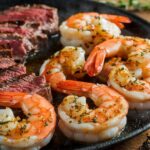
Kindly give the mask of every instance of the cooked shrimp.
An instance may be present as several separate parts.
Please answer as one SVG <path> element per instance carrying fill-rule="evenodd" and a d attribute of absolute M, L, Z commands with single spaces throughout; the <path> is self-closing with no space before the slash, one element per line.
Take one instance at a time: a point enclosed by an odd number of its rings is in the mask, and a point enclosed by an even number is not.
<path fill-rule="evenodd" d="M 53 88 L 56 90 L 58 90 L 56 84 L 61 81 L 71 78 L 71 79 L 80 78 L 85 75 L 84 74 L 83 69 L 85 61 L 85 52 L 82 48 L 78 47 L 67 46 L 60 51 L 55 53 L 53 57 L 50 59 L 45 61 L 41 67 L 40 72 L 40 74 L 45 76 L 47 81 L 51 86 Z"/>
<path fill-rule="evenodd" d="M 92 13 L 85 12 L 87 13 L 79 13 L 72 16 L 65 21 L 60 25 L 60 31 L 62 36 L 61 37 L 61 41 L 64 46 L 70 45 L 75 46 L 79 46 L 83 47 L 86 51 L 86 54 L 89 54 L 90 50 L 96 45 L 108 39 L 110 39 L 114 37 L 118 37 L 120 35 L 121 31 L 120 31 L 119 27 L 123 27 L 123 24 L 121 23 L 129 23 L 131 22 L 129 18 L 122 16 L 110 15 L 106 14 L 102 14 L 91 12 Z"/>
<path fill-rule="evenodd" d="M 66 80 L 68 81 L 62 81 L 57 84 L 58 88 L 62 89 L 62 92 L 69 94 L 76 94 L 77 96 L 71 95 L 64 98 L 63 102 L 59 105 L 58 109 L 58 113 L 60 118 L 59 123 L 59 127 L 62 132 L 69 138 L 79 141 L 86 142 L 96 142 L 109 139 L 119 135 L 124 128 L 126 124 L 126 117 L 128 110 L 128 104 L 124 97 L 119 94 L 110 88 L 104 85 L 98 85 L 91 83 L 76 81 Z M 90 97 L 96 106 L 96 108 L 91 109 L 86 102 L 86 98 L 85 97 Z M 84 97 L 78 97 L 78 96 L 82 96 Z"/>
<path fill-rule="evenodd" d="M 1 120 L 0 129 L 0 149 L 17 150 L 23 149 L 30 150 L 37 150 L 49 143 L 53 135 L 54 129 L 55 129 L 56 119 L 56 115 L 53 106 L 44 98 L 39 95 L 35 94 L 32 95 L 24 93 L 16 92 L 0 92 L 0 106 L 9 107 L 11 108 L 1 109 L 0 112 L 0 122 Z M 12 108 L 17 108 L 21 109 L 26 117 L 25 119 L 22 119 L 18 117 L 15 117 L 13 113 Z"/>
<path fill-rule="evenodd" d="M 143 79 L 138 78 L 130 71 L 129 70 L 125 65 L 121 65 L 112 69 L 109 75 L 109 84 L 115 89 L 123 95 L 124 95 L 129 102 L 130 106 L 131 109 L 135 108 L 140 109 L 150 109 L 150 85 L 148 82 Z"/>
<path fill-rule="evenodd" d="M 143 39 L 135 37 L 119 37 L 121 38 L 116 38 L 106 41 L 103 43 L 96 46 L 91 53 L 86 63 L 84 68 L 88 73 L 91 76 L 98 74 L 102 70 L 105 58 L 110 58 L 116 56 L 117 56 L 123 59 L 113 66 L 110 66 L 111 64 L 108 60 L 107 67 L 109 66 L 109 68 L 107 71 L 108 75 L 104 74 L 109 77 L 109 82 L 111 86 L 124 95 L 127 99 L 127 100 L 131 101 L 131 100 L 137 103 L 135 107 L 136 108 L 150 108 L 150 105 L 146 105 L 150 99 L 149 91 L 150 91 L 150 58 L 150 41 L 147 39 Z M 120 67 L 121 65 L 126 66 L 124 67 L 121 70 Z M 125 85 L 121 85 L 124 83 L 125 81 Z M 110 61 L 112 62 L 112 58 Z"/>
<path fill-rule="evenodd" d="M 107 82 L 109 78 L 110 77 L 108 77 L 111 70 L 117 66 L 120 65 L 124 64 L 124 60 L 123 62 L 120 57 L 114 57 L 110 59 L 104 63 L 102 70 L 100 73 L 101 74 L 98 74 L 97 78 L 102 82 L 107 83 Z"/>

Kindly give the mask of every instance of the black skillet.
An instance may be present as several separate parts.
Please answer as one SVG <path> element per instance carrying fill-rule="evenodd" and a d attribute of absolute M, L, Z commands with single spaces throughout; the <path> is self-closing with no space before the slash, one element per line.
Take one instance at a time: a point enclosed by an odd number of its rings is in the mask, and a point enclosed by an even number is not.
<path fill-rule="evenodd" d="M 138 36 L 146 38 L 150 38 L 150 24 L 147 22 L 132 14 L 122 10 L 103 4 L 95 2 L 84 0 L 1 0 L 0 3 L 0 9 L 2 10 L 11 6 L 13 6 L 17 4 L 31 4 L 36 3 L 47 4 L 47 5 L 56 7 L 59 11 L 60 22 L 62 21 L 71 15 L 78 12 L 90 11 L 94 11 L 102 13 L 107 13 L 123 15 L 127 16 L 132 19 L 132 23 L 126 26 L 125 31 L 124 29 L 123 34 L 127 35 L 131 35 Z M 133 111 L 129 111 L 128 117 L 128 121 L 125 129 L 121 134 L 120 136 L 108 141 L 96 143 L 97 144 L 87 144 L 79 143 L 71 141 L 63 136 L 59 130 L 58 127 L 51 142 L 45 147 L 44 146 L 43 150 L 58 149 L 82 149 L 87 150 L 100 149 L 109 147 L 109 149 L 111 149 L 111 145 L 115 144 L 130 138 L 137 135 L 146 130 L 150 127 L 150 111 L 145 111 L 131 110 Z M 55 51 L 60 49 L 59 36 L 55 35 L 50 37 L 50 41 L 48 51 L 50 47 L 49 55 Z M 55 107 L 61 100 L 61 96 L 54 96 L 54 103 Z M 43 56 L 46 52 L 42 51 L 42 53 L 39 53 L 38 57 L 36 57 L 35 62 L 37 62 L 36 58 L 37 60 L 40 56 L 40 59 L 45 59 L 47 55 Z M 39 68 L 37 67 L 33 64 L 35 71 Z"/>

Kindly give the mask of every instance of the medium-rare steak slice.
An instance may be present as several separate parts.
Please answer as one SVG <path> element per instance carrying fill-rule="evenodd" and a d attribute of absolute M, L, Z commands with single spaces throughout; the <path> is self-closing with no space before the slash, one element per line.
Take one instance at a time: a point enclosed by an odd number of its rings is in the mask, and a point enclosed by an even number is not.
<path fill-rule="evenodd" d="M 12 49 L 5 48 L 1 47 L 3 48 L 0 47 L 0 57 L 8 57 L 12 58 Z"/>
<path fill-rule="evenodd" d="M 16 65 L 9 68 L 5 70 L 0 71 L 0 82 L 2 85 L 3 82 L 13 80 L 13 79 L 22 75 L 26 74 L 26 67 L 24 65 L 18 64 L 20 65 Z"/>
<path fill-rule="evenodd" d="M 7 33 L 18 34 L 26 36 L 27 35 L 31 34 L 31 33 L 29 29 L 23 29 L 19 27 L 10 27 L 4 26 L 0 26 L 0 33 Z"/>
<path fill-rule="evenodd" d="M 33 51 L 33 52 L 37 50 L 38 50 L 39 44 L 42 41 L 40 40 L 44 40 L 47 39 L 47 35 L 43 33 L 33 32 L 33 35 L 32 32 L 31 32 L 25 36 L 24 34 L 20 33 L 13 33 L 9 32 L 11 33 L 6 32 L 6 33 L 0 33 L 0 40 L 8 41 L 9 39 L 9 43 L 11 44 L 5 43 L 1 45 L 8 48 L 11 47 L 12 49 L 12 53 L 14 58 L 17 59 L 22 60 L 24 58 L 26 53 Z M 13 46 L 11 41 L 13 40 L 13 41 L 15 40 L 20 42 L 20 45 L 22 42 L 22 49 L 18 48 L 20 49 L 18 50 L 19 49 L 15 49 L 11 46 Z M 19 55 L 23 50 L 24 50 L 25 48 L 26 52 L 24 52 L 24 57 L 23 54 Z M 19 52 L 20 53 L 16 55 L 16 51 L 18 52 L 19 51 Z M 1 28 L 0 27 L 0 32 L 1 32 Z"/>
<path fill-rule="evenodd" d="M 8 81 L 4 83 L 0 83 L 0 91 L 6 91 L 19 92 L 36 93 L 37 93 L 49 99 L 50 100 L 52 99 L 51 95 L 51 91 L 50 87 L 46 85 L 46 81 L 44 77 L 42 76 L 35 76 L 34 72 L 33 74 L 27 75 L 23 75 L 16 78 L 13 79 L 15 80 Z"/>
<path fill-rule="evenodd" d="M 30 42 L 32 41 L 30 41 L 28 36 L 20 35 L 16 33 L 0 33 L 0 40 L 10 40 L 10 43 L 12 40 L 16 41 L 14 40 L 19 41 L 21 41 L 23 46 L 24 48 L 25 46 L 26 51 L 32 51 L 30 50 L 35 49 L 36 46 L 32 43 Z M 14 48 L 13 51 L 15 51 Z M 11 47 L 11 43 L 10 44 Z"/>
<path fill-rule="evenodd" d="M 35 74 L 33 73 L 29 75 L 24 75 L 17 77 L 19 78 L 13 78 L 15 79 L 11 81 L 7 81 L 7 82 L 3 84 L 2 82 L 0 90 L 5 91 L 24 92 L 35 92 L 39 91 L 40 88 L 44 86 L 46 82 L 44 77 L 40 76 L 35 76 Z"/>
<path fill-rule="evenodd" d="M 58 18 L 57 9 L 52 7 L 50 7 L 43 5 L 35 5 L 31 6 L 30 5 L 26 6 L 18 6 L 12 7 L 5 11 L 0 15 L 0 23 L 10 22 L 16 24 L 18 24 L 18 21 L 20 26 L 27 26 L 29 29 L 29 25 L 31 28 L 33 27 L 37 29 L 45 31 L 51 34 L 57 31 L 58 31 Z"/>
<path fill-rule="evenodd" d="M 8 49 L 12 49 L 12 52 L 14 59 L 21 60 L 21 61 L 25 59 L 28 55 L 33 55 L 45 46 L 41 43 L 44 43 L 46 45 L 45 41 L 49 42 L 48 41 L 48 35 L 46 34 L 51 34 L 56 32 L 57 30 L 58 32 L 58 18 L 57 9 L 52 7 L 50 7 L 43 5 L 35 5 L 31 6 L 30 5 L 26 6 L 18 6 L 12 7 L 0 13 L 0 47 L 4 46 L 4 47 Z"/>
<path fill-rule="evenodd" d="M 15 65 L 16 63 L 13 58 L 4 57 L 0 57 L 0 71 L 2 69 L 6 69 Z"/>
<path fill-rule="evenodd" d="M 0 47 L 4 47 L 7 48 L 8 46 L 8 50 L 10 47 L 12 50 L 13 58 L 17 60 L 23 60 L 25 57 L 26 52 L 27 54 L 26 48 L 22 41 L 20 40 L 14 40 L 0 39 Z"/>

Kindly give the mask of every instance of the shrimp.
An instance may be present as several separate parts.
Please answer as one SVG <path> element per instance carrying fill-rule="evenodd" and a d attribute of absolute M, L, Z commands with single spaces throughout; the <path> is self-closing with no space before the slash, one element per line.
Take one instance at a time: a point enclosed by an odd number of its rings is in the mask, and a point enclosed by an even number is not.
<path fill-rule="evenodd" d="M 133 102 L 134 100 L 135 105 L 130 105 L 131 108 L 145 109 L 150 108 L 149 102 L 150 98 L 150 65 L 150 40 L 134 37 L 119 37 L 121 38 L 116 38 L 106 41 L 105 42 L 98 45 L 94 48 L 86 62 L 84 68 L 90 76 L 94 76 L 101 72 L 105 59 L 105 58 L 120 57 L 120 61 L 113 66 L 109 66 L 113 64 L 108 62 L 113 60 L 111 59 L 108 61 L 106 66 L 110 69 L 107 70 L 107 75 L 106 74 L 106 69 L 104 69 L 105 71 L 105 76 L 109 76 L 108 77 L 108 81 L 110 85 L 111 86 L 126 97 L 129 101 Z"/>
<path fill-rule="evenodd" d="M 129 18 L 122 16 L 111 15 L 105 14 L 101 14 L 93 12 L 87 12 L 83 13 L 79 13 L 72 16 L 65 21 L 60 25 L 60 32 L 62 36 L 61 37 L 61 43 L 65 46 L 79 46 L 83 47 L 86 51 L 87 56 L 88 55 L 93 47 L 98 44 L 108 39 L 110 39 L 114 37 L 118 37 L 121 33 L 121 31 L 119 27 L 123 28 L 123 23 L 129 23 L 131 22 Z"/>
<path fill-rule="evenodd" d="M 66 136 L 71 139 L 83 142 L 96 142 L 105 140 L 118 136 L 124 128 L 126 124 L 126 116 L 128 112 L 128 104 L 124 97 L 117 93 L 117 92 L 110 88 L 105 85 L 101 85 L 97 84 L 89 83 L 79 81 L 65 80 L 67 81 L 62 81 L 57 84 L 58 88 L 62 89 L 63 94 L 64 93 L 71 94 L 76 94 L 74 95 L 70 95 L 64 98 L 64 99 L 58 108 L 58 112 L 60 119 L 58 124 L 60 129 L 64 134 Z M 91 109 L 86 102 L 86 98 L 84 97 L 89 97 L 93 101 L 96 106 L 96 108 Z M 78 96 L 82 96 L 83 97 L 78 97 Z"/>
<path fill-rule="evenodd" d="M 61 81 L 68 79 L 77 79 L 82 77 L 86 74 L 83 71 L 83 69 L 85 61 L 85 51 L 81 48 L 80 47 L 66 46 L 66 47 L 61 50 L 62 51 L 57 52 L 53 55 L 51 59 L 46 60 L 41 67 L 40 72 L 41 75 L 45 76 L 46 80 L 51 86 L 54 89 L 60 91 L 57 88 L 56 84 Z"/>
<path fill-rule="evenodd" d="M 54 107 L 44 98 L 37 94 L 29 94 L 17 92 L 0 92 L 0 106 L 8 107 L 5 109 L 0 109 L 0 122 L 1 120 L 0 129 L 0 149 L 17 150 L 21 149 L 32 150 L 37 150 L 49 143 L 53 135 L 55 129 L 56 121 L 56 115 L 54 109 Z M 21 109 L 26 117 L 25 119 L 21 119 L 20 117 L 15 117 L 13 113 L 12 108 L 17 108 Z"/>
<path fill-rule="evenodd" d="M 142 79 L 137 78 L 125 65 L 122 65 L 118 66 L 113 69 L 112 70 L 109 75 L 109 79 L 108 81 L 111 86 L 123 95 L 124 95 L 129 102 L 130 108 L 132 109 L 136 108 L 137 109 L 150 109 L 150 86 L 149 82 L 146 81 Z"/>
<path fill-rule="evenodd" d="M 108 83 L 107 82 L 109 78 L 110 77 L 108 77 L 111 70 L 117 66 L 120 65 L 124 64 L 124 60 L 123 62 L 120 57 L 114 57 L 110 59 L 104 63 L 102 70 L 100 73 L 100 74 L 97 75 L 97 79 L 100 79 L 98 80 L 104 83 Z"/>

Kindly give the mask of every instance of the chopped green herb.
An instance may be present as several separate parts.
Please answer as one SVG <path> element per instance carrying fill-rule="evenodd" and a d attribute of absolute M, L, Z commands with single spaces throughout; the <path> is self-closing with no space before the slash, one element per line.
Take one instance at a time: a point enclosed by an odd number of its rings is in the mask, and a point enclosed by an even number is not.
<path fill-rule="evenodd" d="M 97 123 L 97 118 L 95 116 L 95 119 L 94 117 L 92 121 L 95 123 Z"/>
<path fill-rule="evenodd" d="M 48 126 L 48 122 L 46 122 L 45 121 L 44 126 Z"/>
<path fill-rule="evenodd" d="M 141 52 L 141 56 L 144 56 L 144 52 Z"/>

